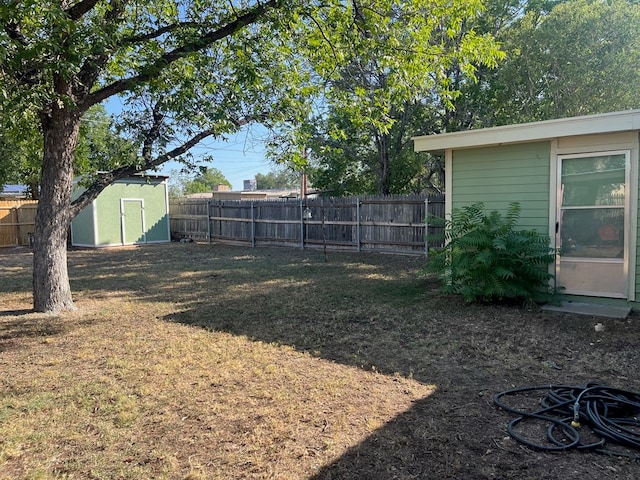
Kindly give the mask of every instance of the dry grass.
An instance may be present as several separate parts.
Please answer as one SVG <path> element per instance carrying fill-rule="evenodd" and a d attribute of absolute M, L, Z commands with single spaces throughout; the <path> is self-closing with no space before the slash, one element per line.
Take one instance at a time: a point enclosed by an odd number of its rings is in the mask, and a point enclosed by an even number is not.
<path fill-rule="evenodd" d="M 151 247 L 69 252 L 70 275 L 79 312 L 50 316 L 30 313 L 30 252 L 8 248 L 0 252 L 0 479 L 244 479 L 452 479 L 527 478 L 634 479 L 640 477 L 640 465 L 630 460 L 573 452 L 555 456 L 526 450 L 504 437 L 509 416 L 493 408 L 490 397 L 497 391 L 520 385 L 597 381 L 638 391 L 638 337 L 635 321 L 606 320 L 603 335 L 592 331 L 596 319 L 547 314 L 510 307 L 468 306 L 438 294 L 436 284 L 418 276 L 422 258 L 363 254 L 330 254 L 328 263 L 319 252 L 190 244 L 173 244 Z M 563 365 L 562 371 L 549 367 L 549 360 Z"/>

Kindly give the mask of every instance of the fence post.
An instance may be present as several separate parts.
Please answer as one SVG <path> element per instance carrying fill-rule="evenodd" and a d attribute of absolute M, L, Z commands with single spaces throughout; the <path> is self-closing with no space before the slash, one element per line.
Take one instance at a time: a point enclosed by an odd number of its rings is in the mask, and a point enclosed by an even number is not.
<path fill-rule="evenodd" d="M 360 252 L 361 250 L 361 220 L 360 215 L 361 217 L 360 201 L 358 197 L 356 197 L 356 231 L 357 251 Z"/>
<path fill-rule="evenodd" d="M 212 242 L 211 218 L 211 217 L 211 200 L 207 201 L 207 229 L 208 243 L 211 244 Z"/>
<path fill-rule="evenodd" d="M 251 221 L 252 219 L 251 226 L 251 239 L 252 247 L 256 248 L 254 247 L 256 246 L 255 231 L 255 203 L 252 199 L 251 204 Z"/>
<path fill-rule="evenodd" d="M 428 257 L 428 245 L 429 223 L 429 202 L 428 195 L 425 199 L 425 231 L 424 235 L 425 249 L 425 257 L 429 258 Z"/>

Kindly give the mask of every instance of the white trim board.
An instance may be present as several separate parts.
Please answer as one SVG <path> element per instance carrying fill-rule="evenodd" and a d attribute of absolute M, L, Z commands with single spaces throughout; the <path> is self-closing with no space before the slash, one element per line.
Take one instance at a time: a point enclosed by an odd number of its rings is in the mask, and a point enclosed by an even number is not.
<path fill-rule="evenodd" d="M 458 149 L 514 143 L 531 142 L 571 136 L 622 132 L 640 130 L 640 109 L 627 111 L 567 118 L 520 124 L 464 131 L 413 137 L 415 151 L 439 152 L 448 149 Z"/>

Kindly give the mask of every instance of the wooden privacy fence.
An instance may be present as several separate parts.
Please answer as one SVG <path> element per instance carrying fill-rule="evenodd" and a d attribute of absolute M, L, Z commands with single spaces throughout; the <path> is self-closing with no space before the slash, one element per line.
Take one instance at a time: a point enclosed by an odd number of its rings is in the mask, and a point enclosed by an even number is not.
<path fill-rule="evenodd" d="M 37 206 L 38 201 L 30 200 L 17 200 L 0 200 L 0 247 L 5 246 L 30 245 L 30 236 L 34 231 Z"/>
<path fill-rule="evenodd" d="M 429 248 L 442 246 L 441 242 L 427 244 L 425 236 L 441 233 L 441 228 L 425 224 L 427 216 L 444 217 L 444 196 L 393 196 L 337 198 L 309 198 L 301 200 L 266 200 L 262 201 L 186 199 L 170 201 L 170 218 L 172 237 L 206 241 L 218 241 L 253 245 L 268 245 L 296 246 L 302 248 L 323 248 L 364 251 L 379 251 L 401 253 L 426 254 Z"/>

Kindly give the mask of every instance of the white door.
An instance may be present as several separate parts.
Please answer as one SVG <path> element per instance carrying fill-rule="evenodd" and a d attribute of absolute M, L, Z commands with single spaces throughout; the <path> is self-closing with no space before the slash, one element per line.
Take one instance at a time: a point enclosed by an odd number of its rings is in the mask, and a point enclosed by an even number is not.
<path fill-rule="evenodd" d="M 557 221 L 557 244 L 560 248 L 560 255 L 556 264 L 556 284 L 560 293 L 607 297 L 628 298 L 629 193 L 628 189 L 630 174 L 630 151 L 614 151 L 590 154 L 568 155 L 559 156 L 558 166 L 559 190 Z"/>

